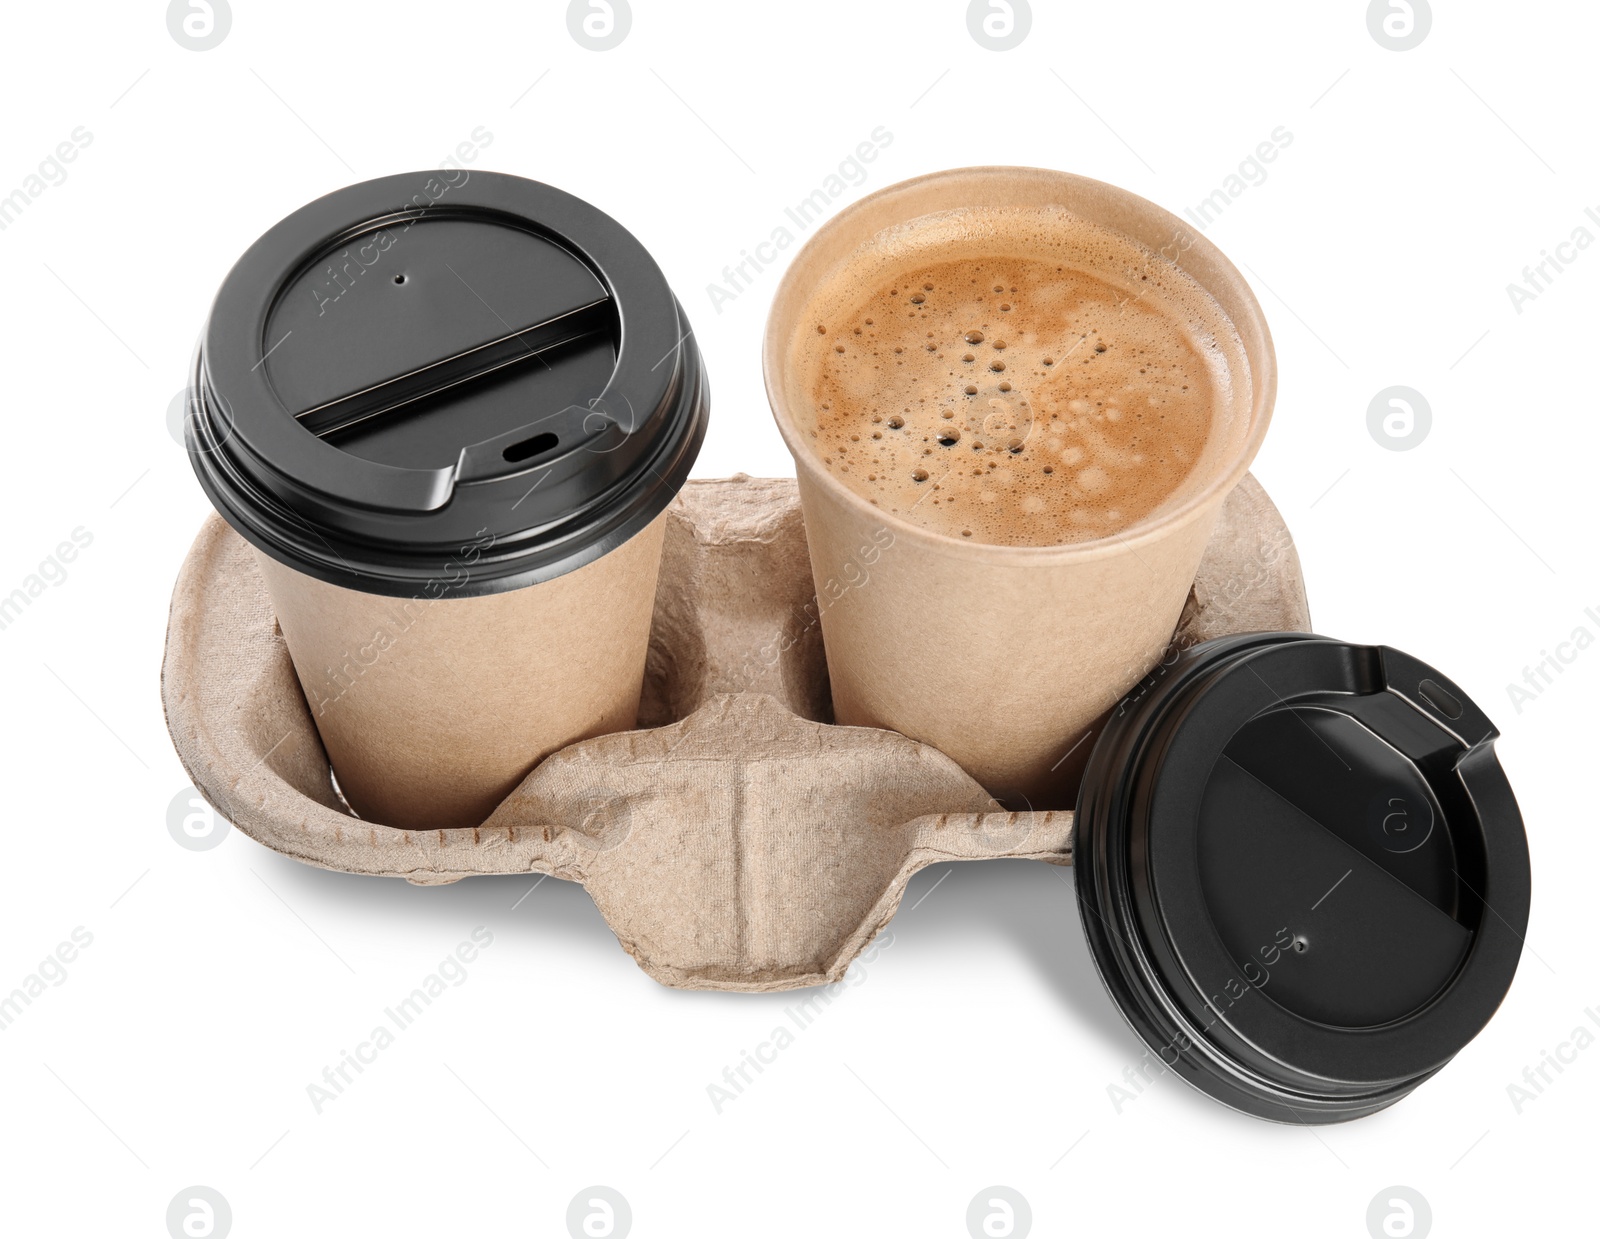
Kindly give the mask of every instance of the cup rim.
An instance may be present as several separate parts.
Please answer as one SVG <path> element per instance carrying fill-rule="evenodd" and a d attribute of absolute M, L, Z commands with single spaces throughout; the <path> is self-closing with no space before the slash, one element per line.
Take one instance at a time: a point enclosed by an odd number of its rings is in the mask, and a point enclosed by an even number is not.
<path fill-rule="evenodd" d="M 796 253 L 776 288 L 763 332 L 762 371 L 769 407 L 797 468 L 859 516 L 878 521 L 899 536 L 922 542 L 940 551 L 993 562 L 1016 564 L 1042 560 L 1091 559 L 1135 550 L 1204 515 L 1230 493 L 1248 471 L 1271 423 L 1277 384 L 1276 353 L 1267 320 L 1248 282 L 1219 248 L 1172 213 L 1133 192 L 1099 180 L 1059 170 L 1021 165 L 980 165 L 930 172 L 891 184 L 853 202 L 823 224 Z M 1038 545 L 980 543 L 933 531 L 873 504 L 820 467 L 814 452 L 805 444 L 781 394 L 780 374 L 790 338 L 777 338 L 775 312 L 790 292 L 807 258 L 826 237 L 885 197 L 946 180 L 1020 176 L 1049 179 L 1080 195 L 1090 193 L 1118 198 L 1185 237 L 1188 248 L 1204 252 L 1261 334 L 1260 366 L 1251 365 L 1250 429 L 1226 469 L 1176 507 L 1145 518 L 1124 529 L 1094 539 Z"/>

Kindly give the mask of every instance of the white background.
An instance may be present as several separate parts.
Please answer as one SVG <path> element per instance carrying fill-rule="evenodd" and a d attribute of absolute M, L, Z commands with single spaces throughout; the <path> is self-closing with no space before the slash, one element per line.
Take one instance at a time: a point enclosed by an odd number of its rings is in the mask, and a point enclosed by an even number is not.
<path fill-rule="evenodd" d="M 18 187 L 80 125 L 93 140 L 0 234 L 0 334 L 5 384 L 0 595 L 18 586 L 79 526 L 93 541 L 0 637 L 8 807 L 0 992 L 9 992 L 80 925 L 94 940 L 0 1038 L 0 1231 L 21 1235 L 164 1235 L 168 1201 L 196 1183 L 228 1199 L 235 1235 L 562 1235 L 573 1194 L 605 1183 L 631 1202 L 634 1235 L 963 1235 L 973 1194 L 1002 1183 L 1029 1199 L 1037 1232 L 1366 1236 L 1368 1201 L 1396 1183 L 1426 1196 L 1438 1235 L 1576 1234 L 1592 1223 L 1593 1108 L 1600 1099 L 1600 1048 L 1584 1048 L 1519 1114 L 1506 1089 L 1600 1010 L 1593 946 L 1593 716 L 1600 652 L 1587 650 L 1520 710 L 1506 688 L 1580 626 L 1600 636 L 1600 582 L 1594 556 L 1596 247 L 1517 312 L 1506 286 L 1600 209 L 1591 69 L 1600 20 L 1590 4 L 1437 4 L 1430 33 L 1413 51 L 1387 50 L 1368 33 L 1365 2 L 1036 4 L 1030 35 L 1014 51 L 986 51 L 968 34 L 964 3 L 634 4 L 632 32 L 614 51 L 587 51 L 568 34 L 564 3 L 354 4 L 235 0 L 231 33 L 213 51 L 187 51 L 169 35 L 161 2 L 7 6 L 0 196 Z M 706 1088 L 777 1025 L 793 998 L 681 993 L 656 986 L 620 950 L 581 888 L 508 877 L 428 889 L 304 868 L 234 833 L 202 853 L 175 844 L 166 811 L 186 780 L 165 734 L 157 687 L 168 592 L 207 505 L 165 423 L 213 292 L 238 253 L 283 214 L 350 181 L 440 164 L 480 126 L 493 138 L 471 164 L 551 181 L 614 214 L 656 255 L 692 317 L 711 372 L 715 407 L 698 475 L 792 473 L 762 397 L 758 345 L 777 267 L 717 313 L 705 289 L 881 125 L 894 140 L 838 204 L 922 171 L 976 163 L 1043 164 L 1113 181 L 1179 212 L 1208 196 L 1279 125 L 1294 140 L 1206 231 L 1250 277 L 1275 331 L 1282 377 L 1275 424 L 1255 467 L 1297 536 L 1319 631 L 1409 649 L 1454 676 L 1504 728 L 1500 751 L 1528 820 L 1536 895 L 1521 973 L 1497 1019 L 1442 1073 L 1392 1110 L 1348 1126 L 1296 1131 L 1236 1115 L 1168 1078 L 1117 1110 L 1107 1091 L 1141 1050 L 1098 985 L 1078 928 L 1068 870 L 1010 861 L 925 870 L 871 965 L 738 1101 L 715 1113 Z M 478 925 L 495 935 L 469 974 L 319 1116 L 305 1089 Z M 1426 395 L 1433 429 L 1413 451 L 1389 451 L 1368 433 L 1368 401 L 1395 383 Z"/>

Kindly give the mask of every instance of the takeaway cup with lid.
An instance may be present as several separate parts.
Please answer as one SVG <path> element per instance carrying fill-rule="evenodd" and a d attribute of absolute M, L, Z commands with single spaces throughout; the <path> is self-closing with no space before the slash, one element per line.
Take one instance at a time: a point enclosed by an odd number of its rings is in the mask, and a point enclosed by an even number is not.
<path fill-rule="evenodd" d="M 455 171 L 395 175 L 342 189 L 294 212 L 251 245 L 223 282 L 197 347 L 185 435 L 196 475 L 219 512 L 252 546 L 341 794 L 361 817 L 401 828 L 466 827 L 482 822 L 541 757 L 580 738 L 632 727 L 640 693 L 667 506 L 687 477 L 706 430 L 705 369 L 682 310 L 658 267 L 631 233 L 594 207 L 552 187 L 509 175 Z"/>

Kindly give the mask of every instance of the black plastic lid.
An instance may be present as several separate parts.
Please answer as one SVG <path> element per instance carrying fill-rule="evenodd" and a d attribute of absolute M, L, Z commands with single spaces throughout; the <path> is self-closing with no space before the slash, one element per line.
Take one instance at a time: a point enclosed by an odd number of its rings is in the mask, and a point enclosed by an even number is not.
<path fill-rule="evenodd" d="M 1439 1069 L 1482 1029 L 1507 993 L 1520 955 L 1531 899 L 1527 844 L 1516 801 L 1492 749 L 1496 729 L 1458 687 L 1427 665 L 1388 647 L 1357 646 L 1305 634 L 1253 634 L 1205 642 L 1162 665 L 1113 712 L 1088 762 L 1073 832 L 1078 901 L 1087 939 L 1102 978 L 1135 1030 L 1169 1070 L 1232 1107 L 1261 1117 L 1302 1124 L 1342 1121 L 1389 1106 Z"/>
<path fill-rule="evenodd" d="M 263 552 L 311 576 L 370 593 L 403 596 L 494 593 L 550 579 L 597 558 L 642 529 L 666 507 L 687 477 L 705 433 L 708 397 L 703 364 L 689 326 L 660 269 L 631 234 L 595 207 L 549 186 L 501 173 L 435 171 L 398 175 L 354 185 L 308 204 L 268 231 L 239 259 L 218 293 L 197 351 L 186 437 L 197 476 L 224 518 Z"/>

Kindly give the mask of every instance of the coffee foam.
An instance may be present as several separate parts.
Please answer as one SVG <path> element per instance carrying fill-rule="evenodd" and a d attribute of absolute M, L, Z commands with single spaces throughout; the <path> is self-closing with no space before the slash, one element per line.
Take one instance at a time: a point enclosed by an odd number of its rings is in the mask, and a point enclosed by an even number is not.
<path fill-rule="evenodd" d="M 848 258 L 815 293 L 797 326 L 790 354 L 816 422 L 805 430 L 821 462 L 837 480 L 885 511 L 947 536 L 1000 545 L 1055 545 L 1112 536 L 1150 516 L 1191 488 L 1220 421 L 1248 411 L 1249 373 L 1242 342 L 1217 302 L 1173 263 L 1122 234 L 1060 209 L 967 209 L 927 216 L 881 233 Z"/>

